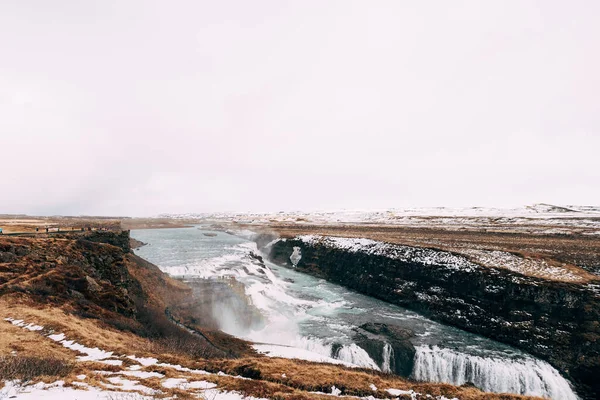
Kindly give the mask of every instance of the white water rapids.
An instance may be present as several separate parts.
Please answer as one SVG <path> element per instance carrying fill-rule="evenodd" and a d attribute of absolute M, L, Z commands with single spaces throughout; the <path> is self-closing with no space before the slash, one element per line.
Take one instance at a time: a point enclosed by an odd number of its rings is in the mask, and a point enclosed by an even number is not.
<path fill-rule="evenodd" d="M 215 236 L 204 236 L 205 231 L 194 228 L 131 231 L 133 237 L 149 244 L 137 250 L 137 254 L 155 264 L 169 274 L 189 279 L 219 280 L 234 279 L 242 285 L 246 300 L 259 316 L 246 323 L 239 322 L 247 315 L 234 304 L 214 302 L 212 313 L 223 331 L 261 344 L 256 346 L 258 351 L 286 357 L 295 357 L 362 367 L 391 372 L 394 364 L 394 353 L 391 345 L 385 342 L 379 366 L 353 339 L 354 329 L 368 321 L 397 325 L 413 330 L 416 335 L 412 341 L 416 348 L 412 378 L 424 381 L 449 383 L 459 385 L 469 382 L 486 391 L 535 395 L 557 400 L 577 400 L 576 396 L 569 384 L 552 366 L 508 346 L 434 322 L 415 313 L 356 293 L 344 288 L 290 269 L 268 263 L 262 264 L 248 254 L 257 251 L 254 242 L 218 231 Z M 295 252 L 300 256 L 301 248 Z"/>

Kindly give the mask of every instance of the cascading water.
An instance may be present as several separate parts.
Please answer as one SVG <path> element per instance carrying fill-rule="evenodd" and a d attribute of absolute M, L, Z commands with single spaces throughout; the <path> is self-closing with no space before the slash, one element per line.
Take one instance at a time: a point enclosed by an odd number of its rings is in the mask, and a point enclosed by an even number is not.
<path fill-rule="evenodd" d="M 388 343 L 385 343 L 383 349 L 382 359 L 383 359 L 382 367 L 381 368 L 382 372 L 388 373 L 392 373 L 391 365 L 394 355 L 392 346 Z"/>
<path fill-rule="evenodd" d="M 376 363 L 370 357 L 367 352 L 355 344 L 353 343 L 351 344 L 342 346 L 338 351 L 334 358 L 360 367 L 373 369 L 380 370 Z"/>
<path fill-rule="evenodd" d="M 354 343 L 342 345 L 339 344 L 335 346 L 331 344 L 327 344 L 321 339 L 304 337 L 300 337 L 291 342 L 291 346 L 330 358 L 341 361 L 345 364 L 365 368 L 379 370 L 379 368 L 373 359 L 369 356 L 367 352 L 355 344 Z"/>
<path fill-rule="evenodd" d="M 529 359 L 514 361 L 480 357 L 457 352 L 449 349 L 443 349 L 436 346 L 418 346 L 414 361 L 414 365 L 412 377 L 417 380 L 449 383 L 455 385 L 461 385 L 468 382 L 485 391 L 504 393 L 514 393 L 535 396 L 541 396 L 553 399 L 568 400 L 573 400 L 577 399 L 568 382 L 549 364 L 533 359 Z"/>
<path fill-rule="evenodd" d="M 377 365 L 365 350 L 354 343 L 354 328 L 369 321 L 404 326 L 417 334 L 412 340 L 416 348 L 412 377 L 421 381 L 444 382 L 459 385 L 470 382 L 484 391 L 515 393 L 548 397 L 554 400 L 573 400 L 577 399 L 568 382 L 551 366 L 508 346 L 434 322 L 415 313 L 387 303 L 355 293 L 326 281 L 302 274 L 294 270 L 267 263 L 262 264 L 248 254 L 257 251 L 254 242 L 220 232 L 215 236 L 204 236 L 204 231 L 192 228 L 133 231 L 132 236 L 152 245 L 140 248 L 136 253 L 156 264 L 165 272 L 185 278 L 211 280 L 233 279 L 241 285 L 243 299 L 235 298 L 228 303 L 213 303 L 213 318 L 218 320 L 220 328 L 229 333 L 268 346 L 273 345 L 285 350 L 286 356 L 298 357 L 300 351 L 320 356 L 323 362 L 339 361 L 345 364 L 391 372 L 395 367 L 394 351 L 388 343 L 383 344 L 381 365 Z M 245 324 L 239 316 L 240 301 L 246 301 L 256 312 L 258 321 L 251 318 Z M 214 296 L 217 301 L 224 296 L 220 291 Z"/>

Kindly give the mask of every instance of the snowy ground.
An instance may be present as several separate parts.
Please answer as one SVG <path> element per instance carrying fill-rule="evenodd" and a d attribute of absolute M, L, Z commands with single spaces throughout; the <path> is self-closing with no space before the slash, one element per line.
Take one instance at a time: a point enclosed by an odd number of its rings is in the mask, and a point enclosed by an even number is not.
<path fill-rule="evenodd" d="M 320 354 L 303 349 L 294 347 L 270 344 L 257 344 L 252 347 L 259 353 L 272 357 L 277 357 L 282 358 L 297 359 L 316 362 L 343 365 L 349 367 L 358 367 L 358 366 L 350 363 L 324 356 Z"/>
<path fill-rule="evenodd" d="M 448 208 L 444 207 L 366 210 L 298 211 L 267 213 L 216 213 L 194 214 L 165 214 L 158 217 L 185 220 L 198 219 L 249 224 L 266 225 L 277 223 L 302 225 L 307 224 L 327 225 L 346 224 L 374 224 L 404 226 L 424 226 L 446 228 L 466 227 L 476 229 L 516 230 L 526 232 L 548 234 L 567 234 L 577 232 L 592 235 L 600 235 L 600 206 L 557 206 L 546 204 L 535 204 L 535 205 L 509 209 L 475 207 L 465 208 Z"/>
<path fill-rule="evenodd" d="M 558 280 L 572 282 L 584 282 L 586 279 L 564 266 L 558 265 L 551 265 L 545 260 L 525 258 L 503 251 L 498 251 L 471 249 L 465 249 L 460 252 L 469 256 L 471 259 L 480 264 L 487 266 L 506 269 L 529 276 L 537 277 L 552 280 Z"/>
<path fill-rule="evenodd" d="M 318 244 L 355 253 L 359 252 L 368 254 L 381 255 L 401 260 L 417 261 L 426 264 L 444 265 L 451 269 L 474 270 L 478 264 L 488 267 L 503 268 L 526 275 L 552 280 L 557 280 L 573 282 L 582 282 L 586 279 L 565 266 L 558 265 L 551 265 L 543 259 L 533 259 L 521 257 L 508 252 L 466 248 L 460 250 L 461 255 L 454 254 L 449 252 L 406 246 L 390 244 L 362 238 L 351 238 L 329 237 L 314 235 L 304 235 L 297 238 L 310 245 Z"/>
<path fill-rule="evenodd" d="M 92 376 L 82 374 L 77 376 L 77 380 L 68 385 L 62 379 L 49 384 L 43 383 L 29 384 L 16 381 L 5 381 L 0 391 L 0 399 L 35 400 L 147 400 L 166 395 L 164 391 L 144 385 L 146 379 L 159 379 L 163 389 L 181 389 L 200 398 L 215 400 L 264 400 L 239 393 L 220 389 L 216 383 L 205 380 L 211 377 L 227 376 L 236 379 L 249 379 L 244 377 L 228 375 L 222 372 L 214 373 L 161 362 L 156 358 L 140 357 L 133 355 L 119 355 L 97 348 L 90 348 L 66 338 L 64 334 L 46 330 L 41 326 L 18 319 L 4 318 L 6 322 L 30 331 L 34 331 L 79 354 L 76 359 L 81 362 L 94 361 L 122 367 L 124 360 L 137 363 L 118 371 L 93 371 Z M 311 359 L 312 355 L 291 353 L 287 355 L 282 346 L 268 346 L 268 348 L 258 348 L 264 352 L 277 352 L 272 356 L 305 359 Z M 413 399 L 424 397 L 418 393 L 393 388 L 383 389 L 393 396 L 408 395 Z M 177 378 L 166 378 L 162 372 L 152 371 L 152 366 L 164 372 L 165 367 L 187 374 Z M 330 393 L 317 393 L 334 396 L 344 396 L 341 390 L 332 385 Z M 109 383 L 100 381 L 101 387 L 93 386 L 91 377 L 104 377 Z M 439 400 L 460 400 L 458 399 L 448 399 L 443 396 L 434 397 L 427 395 L 427 398 Z M 361 398 L 367 400 L 378 400 L 372 396 Z M 377 388 L 371 383 L 370 388 L 376 392 Z M 318 359 L 312 361 L 327 362 L 327 360 Z M 98 382 L 97 378 L 92 380 Z"/>
<path fill-rule="evenodd" d="M 161 369 L 168 368 L 198 376 L 230 376 L 221 372 L 214 374 L 201 370 L 195 370 L 172 364 L 160 363 L 156 358 L 143 358 L 132 355 L 127 356 L 119 355 L 97 348 L 87 347 L 67 338 L 62 333 L 48 332 L 41 326 L 10 318 L 3 319 L 16 326 L 32 331 L 36 331 L 61 345 L 78 353 L 77 360 L 82 362 L 87 361 L 94 361 L 111 365 L 121 366 L 126 358 L 139 364 L 130 366 L 118 372 L 100 371 L 94 371 L 94 375 L 103 375 L 109 383 L 102 383 L 103 387 L 95 387 L 86 382 L 89 378 L 85 375 L 78 375 L 79 382 L 74 382 L 74 386 L 66 387 L 64 381 L 58 381 L 51 384 L 38 383 L 31 385 L 23 385 L 16 381 L 5 382 L 5 386 L 0 391 L 0 399 L 12 398 L 21 400 L 38 399 L 52 399 L 65 400 L 69 399 L 86 400 L 90 399 L 131 400 L 153 399 L 157 395 L 164 394 L 159 390 L 153 389 L 143 384 L 144 379 L 161 378 L 161 386 L 167 389 L 178 388 L 198 395 L 199 398 L 208 398 L 218 400 L 228 400 L 255 399 L 235 392 L 219 390 L 216 384 L 203 380 L 191 380 L 187 377 L 177 378 L 165 378 L 165 374 L 140 369 L 155 366 Z M 241 377 L 233 378 L 246 379 Z"/>

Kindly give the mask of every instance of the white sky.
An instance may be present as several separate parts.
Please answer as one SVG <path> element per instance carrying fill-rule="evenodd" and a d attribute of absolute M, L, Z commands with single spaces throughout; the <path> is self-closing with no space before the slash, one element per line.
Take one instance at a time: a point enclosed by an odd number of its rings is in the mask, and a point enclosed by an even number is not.
<path fill-rule="evenodd" d="M 329 1 L 325 0 L 269 1 L 152 1 L 4 0 L 0 2 L 0 213 L 60 214 L 151 215 L 164 212 L 246 211 L 423 206 L 514 206 L 539 202 L 566 204 L 599 204 L 600 196 L 600 1 L 513 0 L 501 1 Z"/>

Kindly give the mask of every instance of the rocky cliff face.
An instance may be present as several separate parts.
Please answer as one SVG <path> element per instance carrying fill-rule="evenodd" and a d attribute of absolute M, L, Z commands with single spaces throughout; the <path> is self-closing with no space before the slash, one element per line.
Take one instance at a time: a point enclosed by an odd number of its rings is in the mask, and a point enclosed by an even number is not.
<path fill-rule="evenodd" d="M 357 328 L 354 336 L 354 340 L 358 346 L 364 349 L 369 355 L 381 368 L 383 372 L 409 377 L 413 369 L 413 362 L 416 351 L 409 339 L 415 335 L 412 331 L 396 326 L 378 323 L 366 323 Z"/>
<path fill-rule="evenodd" d="M 220 332 L 204 328 L 204 317 L 195 306 L 197 298 L 190 287 L 163 274 L 159 268 L 131 253 L 129 243 L 129 231 L 77 231 L 49 237 L 45 235 L 29 237 L 0 237 L 0 296 L 19 298 L 18 302 L 22 304 L 42 304 L 61 309 L 80 318 L 98 320 L 107 326 L 153 340 L 160 346 L 175 346 L 175 351 L 202 357 L 229 357 L 250 351 L 249 346 L 242 341 Z"/>
<path fill-rule="evenodd" d="M 120 233 L 104 232 L 101 239 L 96 233 L 83 235 L 78 234 L 71 237 L 64 235 L 48 238 L 4 238 L 0 244 L 0 262 L 4 262 L 0 271 L 0 295 L 17 292 L 43 297 L 46 303 L 54 304 L 75 303 L 79 311 L 85 315 L 93 313 L 92 309 L 114 312 L 126 317 L 133 317 L 136 313 L 134 294 L 141 292 L 139 285 L 127 271 L 128 253 L 118 247 L 105 245 L 110 242 L 118 242 L 122 236 L 128 236 L 128 232 Z"/>
<path fill-rule="evenodd" d="M 111 245 L 121 248 L 125 253 L 129 253 L 131 251 L 130 240 L 130 231 L 124 230 L 119 232 L 111 231 L 93 231 L 89 232 L 84 236 L 85 240 L 93 242 L 110 244 Z"/>
<path fill-rule="evenodd" d="M 301 257 L 293 260 L 298 270 L 350 288 L 367 295 L 417 311 L 431 318 L 520 348 L 551 363 L 575 383 L 579 392 L 590 398 L 600 398 L 600 383 L 597 379 L 600 372 L 600 296 L 595 285 L 566 283 L 529 277 L 509 270 L 483 267 L 455 254 L 438 250 L 403 246 L 386 246 L 374 251 L 362 251 L 357 248 L 337 248 L 318 241 L 308 242 L 298 239 L 288 239 L 271 243 L 266 250 L 273 262 L 293 267 L 289 256 L 300 253 Z M 266 242 L 264 238 L 258 241 L 260 246 Z"/>

